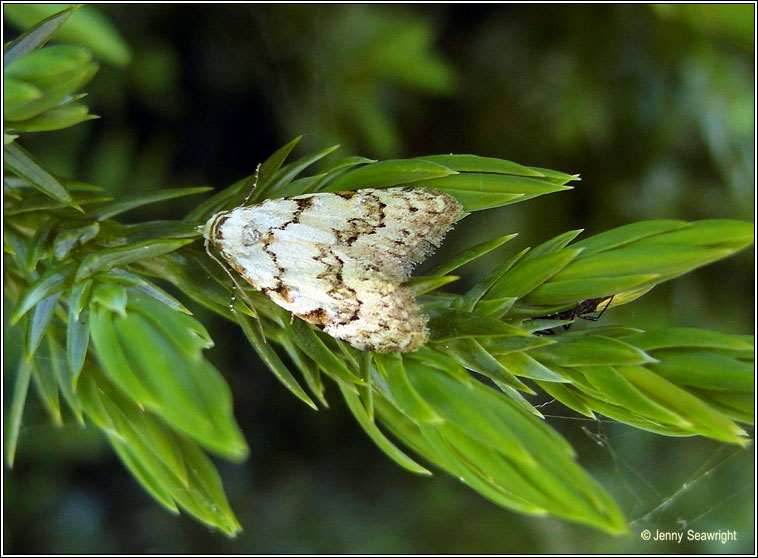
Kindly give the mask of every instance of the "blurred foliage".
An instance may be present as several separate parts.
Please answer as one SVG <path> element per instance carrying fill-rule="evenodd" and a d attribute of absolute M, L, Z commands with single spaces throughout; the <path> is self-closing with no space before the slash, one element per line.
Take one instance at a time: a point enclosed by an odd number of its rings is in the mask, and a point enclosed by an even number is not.
<path fill-rule="evenodd" d="M 570 195 L 546 197 L 512 209 L 476 213 L 457 228 L 459 248 L 518 230 L 530 245 L 580 225 L 594 233 L 642 218 L 696 219 L 717 217 L 751 219 L 754 204 L 752 6 L 309 6 L 139 6 L 102 7 L 134 50 L 132 64 L 120 70 L 104 67 L 88 87 L 91 105 L 107 119 L 23 142 L 58 176 L 73 176 L 104 186 L 111 197 L 138 196 L 160 187 L 228 183 L 245 174 L 281 142 L 304 130 L 315 148 L 339 141 L 344 152 L 379 157 L 447 152 L 470 152 L 580 171 L 584 180 Z M 638 537 L 613 542 L 574 526 L 517 517 L 492 508 L 439 475 L 432 483 L 398 475 L 350 425 L 347 408 L 340 406 L 313 419 L 263 374 L 249 375 L 252 364 L 239 363 L 240 337 L 216 335 L 215 362 L 229 376 L 246 435 L 256 452 L 248 469 L 222 469 L 232 505 L 247 530 L 233 546 L 163 514 L 102 465 L 109 458 L 92 442 L 92 466 L 80 465 L 80 430 L 67 442 L 69 428 L 50 434 L 46 419 L 28 408 L 15 471 L 6 478 L 6 503 L 13 501 L 17 519 L 5 539 L 30 552 L 156 550 L 286 552 L 522 552 L 640 552 Z M 622 474 L 620 499 L 629 499 L 635 536 L 643 527 L 671 530 L 682 515 L 696 529 L 738 529 L 742 551 L 752 547 L 751 503 L 739 497 L 752 480 L 750 454 L 725 450 L 703 440 L 631 436 L 631 431 L 592 420 L 574 442 L 594 475 Z M 631 305 L 611 309 L 602 321 L 619 320 L 648 330 L 676 324 L 740 333 L 752 325 L 750 255 L 744 254 L 661 287 Z M 170 208 L 147 206 L 128 214 L 134 221 L 181 216 L 193 206 L 179 198 Z M 491 254 L 471 263 L 460 284 L 471 289 L 497 258 Z M 697 350 L 678 339 L 663 347 L 638 347 L 698 360 Z M 24 343 L 10 328 L 6 340 L 6 363 L 14 367 Z M 40 539 L 20 526 L 50 514 L 53 506 L 62 518 L 41 526 Z M 692 542 L 670 548 L 675 551 L 719 551 L 725 547 Z M 578 362 L 575 381 L 593 383 L 591 364 Z M 588 408 L 566 392 L 552 396 L 582 413 Z M 693 387 L 716 406 L 720 396 L 702 385 Z M 595 460 L 581 443 L 603 444 Z M 637 370 L 618 370 L 628 380 L 644 381 Z M 751 406 L 729 411 L 737 421 Z M 612 458 L 604 474 L 595 461 Z M 669 495 L 676 506 L 666 515 Z"/>

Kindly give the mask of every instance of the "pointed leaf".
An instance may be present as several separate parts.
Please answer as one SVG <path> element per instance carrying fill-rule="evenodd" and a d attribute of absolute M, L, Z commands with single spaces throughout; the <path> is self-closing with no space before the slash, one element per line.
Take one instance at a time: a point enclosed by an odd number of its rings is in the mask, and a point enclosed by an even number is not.
<path fill-rule="evenodd" d="M 21 358 L 18 365 L 14 387 L 8 418 L 5 442 L 5 451 L 6 461 L 11 469 L 14 464 L 16 450 L 28 388 L 32 373 L 33 367 L 33 363 L 29 360 L 25 358 Z"/>
<path fill-rule="evenodd" d="M 26 150 L 15 143 L 4 147 L 4 165 L 18 176 L 40 191 L 58 202 L 83 212 L 80 206 L 74 201 L 69 193 L 58 180 L 44 169 Z"/>
<path fill-rule="evenodd" d="M 442 165 L 421 160 L 386 160 L 364 166 L 358 169 L 348 172 L 330 184 L 324 191 L 331 192 L 369 188 L 380 188 L 398 186 L 418 182 L 419 187 L 426 187 L 425 182 L 432 178 L 448 176 L 457 172 Z"/>
<path fill-rule="evenodd" d="M 3 60 L 4 68 L 23 56 L 43 46 L 59 28 L 80 6 L 73 6 L 56 13 L 44 19 L 26 31 L 16 39 L 5 46 Z M 11 13 L 14 8 L 4 7 L 4 15 L 11 17 Z M 29 27 L 29 23 L 25 23 L 22 27 Z"/>

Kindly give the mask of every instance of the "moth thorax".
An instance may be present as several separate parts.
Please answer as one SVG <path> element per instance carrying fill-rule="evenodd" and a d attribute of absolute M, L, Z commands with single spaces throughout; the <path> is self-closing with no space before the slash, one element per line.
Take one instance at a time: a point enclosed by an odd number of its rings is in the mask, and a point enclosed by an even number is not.
<path fill-rule="evenodd" d="M 221 239 L 218 233 L 218 229 L 225 219 L 228 217 L 229 211 L 224 211 L 216 214 L 203 225 L 200 231 L 205 239 L 211 242 L 215 242 Z"/>

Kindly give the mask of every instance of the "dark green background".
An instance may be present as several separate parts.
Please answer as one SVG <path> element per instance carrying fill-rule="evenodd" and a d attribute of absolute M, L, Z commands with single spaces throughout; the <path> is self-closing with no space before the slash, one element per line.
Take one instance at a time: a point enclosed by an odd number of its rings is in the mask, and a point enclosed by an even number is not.
<path fill-rule="evenodd" d="M 86 89 L 91 110 L 103 117 L 70 130 L 24 138 L 23 144 L 59 173 L 104 186 L 113 196 L 168 187 L 207 185 L 221 188 L 249 173 L 272 151 L 296 135 L 306 134 L 299 155 L 340 142 L 340 153 L 386 158 L 455 152 L 491 156 L 583 175 L 575 190 L 468 217 L 449 237 L 445 249 L 465 246 L 496 235 L 520 232 L 519 238 L 495 255 L 465 269 L 458 290 L 478 279 L 495 261 L 566 230 L 585 227 L 587 235 L 641 219 L 754 218 L 754 6 L 437 5 L 127 5 L 101 6 L 134 51 L 131 65 L 122 68 L 105 65 Z M 6 553 L 450 553 L 568 553 L 751 552 L 754 547 L 754 448 L 742 450 L 702 439 L 661 437 L 602 420 L 579 418 L 554 403 L 541 408 L 550 423 L 572 442 L 580 462 L 618 499 L 631 521 L 632 536 L 618 539 L 554 519 L 524 517 L 496 507 L 442 473 L 428 480 L 398 469 L 363 435 L 333 389 L 327 391 L 332 408 L 315 413 L 289 395 L 263 367 L 235 327 L 193 306 L 217 343 L 208 355 L 232 384 L 237 418 L 251 447 L 251 458 L 239 466 L 217 460 L 230 501 L 246 531 L 232 541 L 185 517 L 173 518 L 152 502 L 125 471 L 97 432 L 72 426 L 54 428 L 31 390 L 14 471 L 5 470 L 4 531 Z M 679 325 L 748 334 L 754 325 L 754 254 L 749 250 L 661 286 L 635 303 L 605 313 L 603 322 L 651 328 Z M 643 543 L 642 530 L 673 532 L 682 529 L 702 532 L 737 531 L 737 543 Z M 180 217 L 200 200 L 192 198 L 125 215 L 127 221 Z M 5 330 L 5 364 L 11 373 L 20 348 L 16 331 Z"/>

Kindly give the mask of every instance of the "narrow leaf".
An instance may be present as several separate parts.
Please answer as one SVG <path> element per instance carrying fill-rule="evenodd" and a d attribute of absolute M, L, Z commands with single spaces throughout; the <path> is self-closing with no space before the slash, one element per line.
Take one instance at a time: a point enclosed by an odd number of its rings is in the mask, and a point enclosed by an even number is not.
<path fill-rule="evenodd" d="M 518 328 L 496 319 L 460 311 L 448 309 L 443 309 L 430 313 L 429 325 L 431 342 L 441 342 L 452 339 L 471 337 L 496 336 L 526 334 Z"/>
<path fill-rule="evenodd" d="M 70 304 L 67 330 L 66 349 L 66 355 L 70 380 L 70 385 L 76 386 L 86 357 L 88 346 L 90 333 L 89 326 L 89 311 L 86 310 L 77 314 L 75 306 Z"/>
<path fill-rule="evenodd" d="M 34 306 L 27 325 L 27 332 L 25 346 L 25 358 L 29 360 L 33 357 L 41 341 L 54 314 L 61 293 L 59 292 L 44 299 Z"/>
<path fill-rule="evenodd" d="M 445 275 L 472 261 L 481 257 L 499 247 L 517 236 L 516 234 L 503 236 L 494 238 L 467 249 L 445 260 L 427 272 L 428 275 L 435 275 L 440 276 Z"/>
<path fill-rule="evenodd" d="M 137 194 L 130 196 L 125 196 L 116 201 L 104 204 L 96 208 L 91 209 L 87 212 L 93 218 L 100 221 L 107 219 L 145 205 L 186 196 L 207 192 L 213 189 L 209 187 L 195 187 L 191 188 L 182 188 L 164 189 L 145 194 Z"/>
<path fill-rule="evenodd" d="M 23 357 L 19 362 L 17 370 L 13 393 L 8 418 L 5 442 L 5 447 L 6 461 L 11 469 L 14 464 L 16 450 L 28 388 L 33 368 L 33 362 Z"/>
<path fill-rule="evenodd" d="M 266 198 L 277 198 L 296 195 L 304 192 L 293 191 L 288 188 L 294 178 L 306 168 L 335 150 L 340 146 L 336 145 L 321 150 L 295 161 L 281 168 L 267 183 L 265 188 L 260 188 L 256 190 L 251 198 L 253 202 Z"/>
<path fill-rule="evenodd" d="M 427 475 L 431 475 L 430 471 L 412 459 L 389 440 L 374 423 L 366 412 L 358 397 L 354 394 L 350 387 L 339 380 L 337 383 L 348 406 L 359 425 L 363 428 L 364 431 L 385 454 L 402 467 L 414 473 Z"/>
<path fill-rule="evenodd" d="M 190 240 L 165 240 L 157 239 L 136 244 L 105 249 L 88 255 L 83 258 L 77 270 L 74 278 L 77 282 L 94 275 L 99 272 L 106 271 L 112 268 L 141 260 L 158 256 L 171 252 L 194 241 Z"/>
<path fill-rule="evenodd" d="M 35 25 L 13 41 L 5 46 L 3 63 L 5 68 L 19 58 L 39 48 L 45 44 L 55 32 L 80 6 L 73 6 L 48 17 Z M 11 10 L 4 6 L 4 14 L 9 17 Z M 30 23 L 26 23 L 23 27 L 28 27 Z"/>
<path fill-rule="evenodd" d="M 330 192 L 368 188 L 378 188 L 398 186 L 410 183 L 418 182 L 421 187 L 425 187 L 424 182 L 430 179 L 456 174 L 456 172 L 442 165 L 421 160 L 386 160 L 364 166 L 358 169 L 348 172 L 330 184 L 324 191 Z"/>
<path fill-rule="evenodd" d="M 17 144 L 13 143 L 4 147 L 4 165 L 18 176 L 48 196 L 61 203 L 83 212 L 82 208 L 74 201 L 69 193 L 57 179 L 49 173 L 25 150 Z"/>
<path fill-rule="evenodd" d="M 436 411 L 424 399 L 411 384 L 408 378 L 402 358 L 396 352 L 386 354 L 375 354 L 374 360 L 380 373 L 387 383 L 393 399 L 398 408 L 408 417 L 416 423 L 437 423 L 443 421 Z"/>
<path fill-rule="evenodd" d="M 111 64 L 120 66 L 128 63 L 131 56 L 129 46 L 120 35 L 117 29 L 100 11 L 97 6 L 77 6 L 65 11 L 70 13 L 81 8 L 67 21 L 56 35 L 58 40 L 84 45 L 92 50 L 101 59 Z M 40 19 L 67 6 L 59 4 L 17 4 L 5 6 L 5 16 L 11 21 L 22 28 L 30 26 Z"/>
<path fill-rule="evenodd" d="M 545 175 L 538 170 L 528 167 L 506 160 L 488 157 L 464 154 L 451 154 L 449 155 L 437 155 L 418 157 L 420 159 L 437 163 L 448 167 L 457 171 L 476 172 L 484 172 L 522 176 L 544 177 Z"/>
<path fill-rule="evenodd" d="M 261 337 L 258 329 L 251 325 L 248 318 L 237 313 L 236 316 L 245 335 L 252 346 L 269 369 L 279 381 L 297 397 L 313 409 L 318 410 L 317 406 L 306 393 L 270 345 L 266 343 L 265 338 Z"/>
<path fill-rule="evenodd" d="M 333 375 L 349 383 L 361 383 L 361 379 L 357 376 L 346 366 L 344 362 L 335 355 L 316 334 L 311 326 L 299 318 L 295 318 L 290 328 L 293 334 L 293 339 L 300 349 L 321 367 L 323 371 L 330 375 Z"/>

